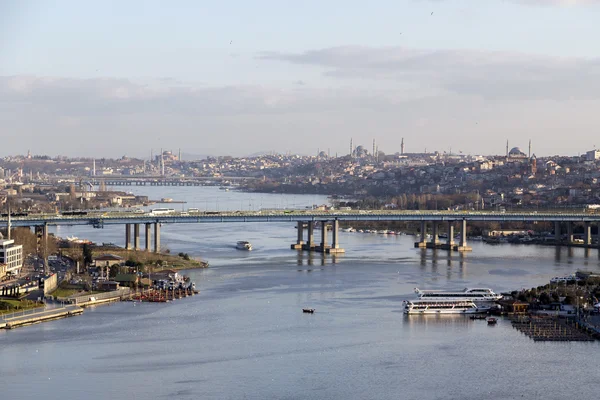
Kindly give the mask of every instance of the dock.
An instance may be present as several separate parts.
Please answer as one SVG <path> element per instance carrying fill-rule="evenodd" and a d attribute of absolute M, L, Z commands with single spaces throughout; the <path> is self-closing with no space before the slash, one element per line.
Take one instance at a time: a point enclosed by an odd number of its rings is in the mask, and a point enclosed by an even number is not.
<path fill-rule="evenodd" d="M 595 339 L 587 332 L 581 329 L 579 325 L 570 321 L 566 318 L 560 318 L 548 315 L 537 315 L 531 314 L 529 315 L 515 315 L 512 319 L 512 326 L 535 341 L 594 341 Z"/>
<path fill-rule="evenodd" d="M 0 329 L 11 329 L 27 325 L 58 319 L 79 315 L 83 313 L 83 308 L 75 305 L 69 305 L 69 306 L 53 308 L 41 310 L 31 310 L 2 316 L 0 320 Z"/>

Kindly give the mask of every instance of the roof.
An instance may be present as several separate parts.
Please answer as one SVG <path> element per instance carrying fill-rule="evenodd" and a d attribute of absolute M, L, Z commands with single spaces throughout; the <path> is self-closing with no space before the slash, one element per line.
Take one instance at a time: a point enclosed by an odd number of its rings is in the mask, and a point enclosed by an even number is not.
<path fill-rule="evenodd" d="M 97 257 L 93 258 L 94 261 L 98 260 L 101 261 L 122 261 L 123 259 L 122 257 L 112 254 L 104 254 Z"/>

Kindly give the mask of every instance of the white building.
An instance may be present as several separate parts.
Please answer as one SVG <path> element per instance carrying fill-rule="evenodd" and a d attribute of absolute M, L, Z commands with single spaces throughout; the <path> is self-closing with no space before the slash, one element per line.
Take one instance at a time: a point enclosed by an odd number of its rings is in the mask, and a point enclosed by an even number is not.
<path fill-rule="evenodd" d="M 600 150 L 592 150 L 586 152 L 586 161 L 595 161 L 599 159 L 600 159 Z"/>
<path fill-rule="evenodd" d="M 18 275 L 22 267 L 23 261 L 23 245 L 14 245 L 14 240 L 0 240 L 0 264 L 6 264 L 6 274 Z"/>

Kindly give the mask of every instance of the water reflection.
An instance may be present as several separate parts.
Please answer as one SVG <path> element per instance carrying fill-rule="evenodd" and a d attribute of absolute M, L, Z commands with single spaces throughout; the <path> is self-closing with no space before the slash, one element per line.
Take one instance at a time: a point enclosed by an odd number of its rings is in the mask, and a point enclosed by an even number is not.
<path fill-rule="evenodd" d="M 422 315 L 410 315 L 404 314 L 404 325 L 410 329 L 416 328 L 417 331 L 421 331 L 425 327 L 429 326 L 454 328 L 459 327 L 468 327 L 473 323 L 478 321 L 469 320 L 469 316 L 465 315 L 440 314 Z"/>

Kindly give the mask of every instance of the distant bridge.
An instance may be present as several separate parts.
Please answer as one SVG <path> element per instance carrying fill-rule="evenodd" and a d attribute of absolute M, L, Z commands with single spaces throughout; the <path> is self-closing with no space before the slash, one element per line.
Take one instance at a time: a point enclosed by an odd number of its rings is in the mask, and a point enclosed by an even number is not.
<path fill-rule="evenodd" d="M 340 221 L 397 221 L 421 223 L 421 239 L 415 245 L 419 247 L 444 247 L 461 251 L 470 250 L 466 244 L 466 226 L 468 222 L 554 222 L 555 239 L 560 243 L 561 235 L 561 223 L 566 223 L 567 243 L 573 243 L 573 222 L 581 222 L 585 224 L 584 243 L 588 247 L 591 243 L 591 223 L 600 223 L 600 213 L 540 211 L 522 212 L 474 211 L 429 211 L 361 210 L 344 211 L 290 210 L 263 210 L 259 211 L 207 211 L 194 213 L 173 211 L 167 214 L 157 215 L 153 213 L 87 211 L 79 215 L 49 214 L 31 214 L 26 216 L 12 217 L 9 224 L 13 227 L 41 227 L 45 232 L 50 225 L 90 225 L 99 229 L 107 225 L 126 225 L 126 248 L 129 248 L 131 224 L 134 228 L 134 249 L 139 249 L 139 224 L 146 225 L 146 250 L 149 250 L 150 227 L 154 224 L 155 251 L 160 250 L 160 225 L 170 223 L 236 223 L 259 222 L 296 222 L 298 227 L 298 241 L 292 248 L 315 249 L 327 252 L 334 252 L 338 248 L 338 229 Z M 312 236 L 314 222 L 321 222 L 326 228 L 322 230 L 322 240 L 319 246 L 315 245 Z M 437 235 L 439 223 L 447 223 L 448 243 L 440 244 Z M 459 245 L 454 243 L 454 227 L 455 223 L 460 223 L 461 238 Z M 327 245 L 327 223 L 332 223 L 333 243 L 331 247 Z M 426 242 L 427 224 L 432 226 L 432 242 Z M 309 238 L 304 242 L 303 225 L 307 225 Z M 8 217 L 1 217 L 0 227 L 7 227 Z"/>

